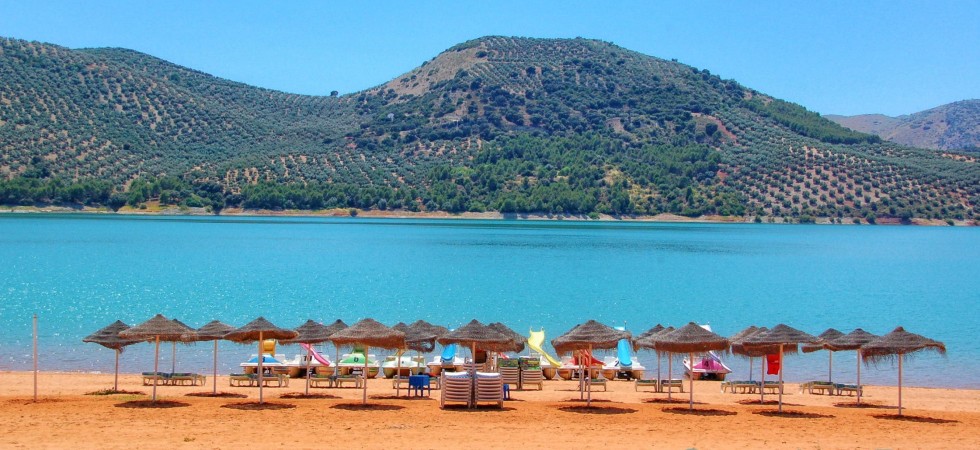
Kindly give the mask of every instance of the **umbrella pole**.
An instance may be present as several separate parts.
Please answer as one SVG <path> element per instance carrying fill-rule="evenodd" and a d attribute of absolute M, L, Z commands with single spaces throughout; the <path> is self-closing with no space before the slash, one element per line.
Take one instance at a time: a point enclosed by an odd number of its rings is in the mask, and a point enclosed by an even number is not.
<path fill-rule="evenodd" d="M 364 366 L 362 376 L 363 388 L 362 403 L 366 406 L 367 394 L 368 364 L 369 346 L 365 344 L 364 355 Z"/>
<path fill-rule="evenodd" d="M 116 348 L 118 349 L 115 349 L 115 367 L 114 386 L 113 391 L 118 392 L 118 381 L 119 365 L 119 361 L 120 349 Z"/>
<path fill-rule="evenodd" d="M 159 364 L 159 348 L 160 338 L 157 334 L 155 341 L 155 350 L 154 373 L 154 380 L 153 387 L 152 400 L 155 404 L 156 400 L 156 393 L 159 376 L 158 372 Z"/>
<path fill-rule="evenodd" d="M 259 403 L 262 404 L 264 400 L 263 397 L 263 387 L 264 383 L 263 376 L 263 362 L 264 358 L 263 349 L 263 333 L 260 329 L 259 333 L 258 346 L 257 374 L 257 378 L 259 387 Z"/>
<path fill-rule="evenodd" d="M 309 388 L 311 375 L 310 372 L 311 361 L 312 351 L 312 344 L 307 342 L 307 348 L 308 352 L 306 360 L 306 380 L 305 395 L 309 396 Z"/>
<path fill-rule="evenodd" d="M 581 349 L 578 352 L 579 374 L 580 399 L 580 400 L 584 400 L 584 374 L 582 361 L 583 357 Z"/>
<path fill-rule="evenodd" d="M 833 383 L 832 382 L 832 378 L 833 358 L 833 352 L 828 350 L 829 358 L 828 383 L 829 382 Z"/>
<path fill-rule="evenodd" d="M 672 379 L 672 353 L 669 352 L 667 353 L 668 357 L 668 400 L 672 400 L 672 388 L 670 383 Z"/>
<path fill-rule="evenodd" d="M 902 364 L 902 358 L 903 356 L 900 352 L 898 359 L 898 368 L 899 366 L 898 375 L 898 415 L 901 416 L 902 414 L 902 375 L 903 369 Z"/>
<path fill-rule="evenodd" d="M 593 345 L 589 344 L 589 354 L 588 387 L 587 385 L 588 391 L 588 395 L 587 406 L 591 407 L 591 384 L 592 378 L 591 374 L 592 354 L 592 346 Z"/>
<path fill-rule="evenodd" d="M 214 350 L 213 373 L 212 383 L 213 387 L 213 394 L 217 394 L 217 366 L 218 360 L 217 356 L 218 346 L 218 341 L 217 338 L 214 342 Z"/>
<path fill-rule="evenodd" d="M 470 403 L 469 407 L 473 408 L 476 407 L 477 390 L 476 369 L 476 360 L 475 356 L 476 344 L 474 340 L 471 344 L 471 357 L 472 361 L 471 386 L 471 392 Z"/>
<path fill-rule="evenodd" d="M 783 344 L 780 344 L 779 351 L 779 360 L 780 364 L 779 369 L 779 383 L 778 387 L 779 395 L 778 394 L 779 401 L 779 405 L 778 410 L 781 414 L 782 410 L 782 398 L 783 388 L 782 390 L 783 382 L 783 369 L 785 365 L 782 360 L 783 360 Z"/>
<path fill-rule="evenodd" d="M 401 374 L 400 376 L 401 368 L 401 356 L 400 352 L 396 349 L 396 373 L 394 377 L 395 381 L 396 391 L 396 397 L 400 396 L 400 382 Z"/>
<path fill-rule="evenodd" d="M 752 381 L 753 379 L 753 362 L 754 362 L 752 357 L 750 357 L 749 366 L 750 372 L 749 381 Z"/>
<path fill-rule="evenodd" d="M 176 341 L 172 341 L 172 367 L 171 374 L 175 373 L 176 371 Z"/>
<path fill-rule="evenodd" d="M 657 374 L 657 378 L 658 386 L 657 391 L 659 391 L 659 384 L 662 377 L 661 374 L 661 363 L 662 357 L 661 353 L 658 349 L 656 352 L 658 361 Z"/>
<path fill-rule="evenodd" d="M 761 385 L 760 386 L 760 405 L 764 403 L 765 384 L 766 374 L 766 370 L 767 358 L 768 354 L 767 354 L 760 358 Z"/>
<path fill-rule="evenodd" d="M 861 371 L 860 366 L 861 368 L 861 351 L 859 347 L 857 350 L 857 388 L 858 386 L 857 395 L 857 403 L 860 404 L 862 391 L 860 377 Z"/>
<path fill-rule="evenodd" d="M 693 412 L 693 392 L 694 370 L 693 353 L 690 353 L 689 356 L 690 367 L 691 369 L 689 373 L 690 386 L 689 387 L 689 410 Z"/>

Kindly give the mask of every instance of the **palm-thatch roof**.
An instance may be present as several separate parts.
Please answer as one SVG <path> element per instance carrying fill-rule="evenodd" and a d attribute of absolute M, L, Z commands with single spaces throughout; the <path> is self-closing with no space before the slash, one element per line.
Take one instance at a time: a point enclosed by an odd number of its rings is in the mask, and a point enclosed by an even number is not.
<path fill-rule="evenodd" d="M 348 328 L 348 325 L 340 319 L 337 320 L 329 325 L 326 325 L 327 330 L 331 335 L 335 333 L 344 329 Z"/>
<path fill-rule="evenodd" d="M 699 353 L 717 350 L 722 350 L 729 347 L 729 341 L 728 339 L 708 330 L 693 322 L 692 322 L 676 330 L 658 336 L 654 345 L 655 350 L 672 353 Z"/>
<path fill-rule="evenodd" d="M 123 347 L 143 341 L 140 339 L 125 339 L 120 337 L 119 333 L 130 328 L 128 325 L 118 320 L 82 339 L 83 342 L 92 343 L 96 343 L 110 349 L 121 351 Z"/>
<path fill-rule="evenodd" d="M 419 320 L 405 327 L 406 339 L 406 344 L 407 348 L 421 352 L 430 352 L 434 350 L 436 340 L 449 332 L 447 328 L 431 324 L 423 320 Z"/>
<path fill-rule="evenodd" d="M 829 328 L 819 335 L 817 337 L 821 339 L 822 343 L 818 344 L 805 344 L 801 346 L 801 351 L 804 353 L 810 353 L 829 348 L 826 343 L 844 335 L 842 332 L 833 328 Z"/>
<path fill-rule="evenodd" d="M 645 338 L 652 335 L 657 334 L 665 329 L 664 325 L 658 324 L 653 327 L 642 333 L 633 337 L 634 341 Z"/>
<path fill-rule="evenodd" d="M 588 322 L 577 325 L 564 334 L 552 340 L 552 345 L 558 353 L 562 353 L 589 348 L 598 349 L 606 349 L 615 348 L 621 339 L 631 339 L 631 333 L 627 331 L 621 331 L 590 319 Z"/>
<path fill-rule="evenodd" d="M 851 350 L 856 350 L 869 343 L 879 338 L 879 336 L 873 334 L 865 331 L 861 328 L 857 328 L 851 332 L 831 340 L 827 344 L 828 348 L 834 351 Z"/>
<path fill-rule="evenodd" d="M 162 314 L 157 315 L 143 323 L 120 332 L 119 336 L 124 339 L 147 340 L 153 338 L 158 338 L 162 341 L 179 341 L 184 333 L 191 329 L 178 321 L 166 319 Z"/>
<path fill-rule="evenodd" d="M 373 347 L 392 349 L 398 349 L 405 348 L 405 334 L 384 325 L 370 318 L 366 318 L 349 327 L 335 333 L 330 336 L 329 340 L 336 345 L 353 345 L 358 344 Z"/>
<path fill-rule="evenodd" d="M 494 322 L 487 325 L 488 327 L 505 335 L 511 338 L 513 346 L 506 351 L 513 351 L 511 352 L 519 353 L 523 351 L 525 347 L 526 337 L 518 333 L 500 322 Z"/>
<path fill-rule="evenodd" d="M 467 324 L 451 331 L 438 339 L 439 344 L 446 345 L 455 343 L 463 346 L 490 351 L 506 351 L 513 346 L 513 341 L 512 337 L 504 334 L 479 322 L 478 320 L 474 319 Z"/>
<path fill-rule="evenodd" d="M 637 349 L 643 348 L 654 349 L 658 338 L 676 330 L 672 325 L 665 328 L 661 326 L 659 331 L 650 332 L 652 329 L 643 334 L 647 335 L 640 338 L 634 339 L 633 343 L 634 349 L 639 350 Z"/>
<path fill-rule="evenodd" d="M 821 343 L 820 339 L 814 336 L 784 324 L 780 324 L 766 331 L 761 331 L 751 335 L 742 342 L 743 349 L 750 351 L 765 351 L 768 353 L 773 353 L 782 345 L 784 348 L 784 354 L 787 346 L 795 346 L 802 343 Z M 775 351 L 769 351 L 773 349 L 775 347 Z"/>
<path fill-rule="evenodd" d="M 224 339 L 224 336 L 236 329 L 234 327 L 217 320 L 213 320 L 200 328 L 183 334 L 181 340 L 186 342 L 201 341 L 211 341 Z"/>
<path fill-rule="evenodd" d="M 285 340 L 294 338 L 298 335 L 297 331 L 281 328 L 275 325 L 261 316 L 251 322 L 225 335 L 224 339 L 236 342 L 243 343 L 258 341 L 260 339 L 272 339 Z"/>
<path fill-rule="evenodd" d="M 328 341 L 330 336 L 333 334 L 327 326 L 312 320 L 308 320 L 293 330 L 298 333 L 297 337 L 290 339 L 280 341 L 281 343 L 286 344 L 300 343 L 309 344 L 314 344 Z"/>
<path fill-rule="evenodd" d="M 923 350 L 932 350 L 945 356 L 946 350 L 944 343 L 916 334 L 905 331 L 903 327 L 899 326 L 894 330 L 873 341 L 861 346 L 861 357 L 866 362 L 875 362 L 908 355 Z"/>

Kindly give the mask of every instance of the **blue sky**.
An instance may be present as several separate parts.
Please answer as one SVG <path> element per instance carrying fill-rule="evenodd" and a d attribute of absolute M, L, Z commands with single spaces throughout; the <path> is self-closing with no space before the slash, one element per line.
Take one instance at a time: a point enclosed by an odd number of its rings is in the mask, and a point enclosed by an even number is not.
<path fill-rule="evenodd" d="M 346 94 L 381 84 L 413 68 L 455 44 L 484 35 L 543 37 L 584 37 L 604 40 L 645 54 L 683 62 L 825 114 L 882 113 L 892 115 L 907 114 L 954 101 L 980 97 L 980 1 L 711 1 L 641 2 L 515 1 L 471 2 L 459 1 L 325 2 L 193 1 L 140 2 L 136 1 L 42 1 L 0 0 L 0 36 L 48 42 L 69 47 L 123 47 L 140 51 L 198 70 L 248 84 L 296 93 L 324 95 L 335 89 Z"/>

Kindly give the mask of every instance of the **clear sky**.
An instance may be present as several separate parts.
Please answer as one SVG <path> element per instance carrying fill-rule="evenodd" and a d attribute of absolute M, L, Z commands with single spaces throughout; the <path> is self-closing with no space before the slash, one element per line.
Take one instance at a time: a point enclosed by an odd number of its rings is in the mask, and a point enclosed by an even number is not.
<path fill-rule="evenodd" d="M 683 62 L 825 114 L 907 114 L 959 100 L 980 98 L 980 0 L 714 1 L 494 1 L 288 2 L 256 1 L 70 1 L 0 0 L 0 36 L 47 42 L 70 47 L 124 47 L 231 80 L 294 93 L 325 95 L 334 89 L 346 94 L 378 85 L 408 71 L 457 43 L 487 35 L 542 37 L 584 37 L 604 40 L 645 54 Z"/>

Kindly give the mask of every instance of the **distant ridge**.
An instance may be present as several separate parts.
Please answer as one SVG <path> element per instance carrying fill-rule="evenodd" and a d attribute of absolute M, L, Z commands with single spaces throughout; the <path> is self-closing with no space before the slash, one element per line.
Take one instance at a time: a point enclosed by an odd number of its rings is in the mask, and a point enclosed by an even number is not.
<path fill-rule="evenodd" d="M 959 150 L 980 151 L 980 99 L 955 102 L 912 114 L 894 117 L 877 114 L 872 114 L 849 116 L 830 115 L 824 116 L 843 126 L 858 131 L 877 135 L 889 141 L 909 146 L 942 150 Z"/>
<path fill-rule="evenodd" d="M 633 216 L 667 213 L 688 216 L 775 217 L 790 221 L 834 220 L 925 219 L 970 220 L 978 215 L 980 173 L 974 155 L 952 151 L 940 153 L 883 142 L 876 136 L 849 130 L 795 104 L 779 100 L 701 69 L 637 53 L 607 42 L 585 39 L 544 39 L 491 36 L 459 44 L 386 84 L 343 96 L 304 96 L 263 89 L 225 80 L 134 51 L 122 49 L 72 49 L 16 39 L 0 39 L 0 204 L 76 203 L 141 208 L 158 203 L 210 208 L 320 209 L 341 208 Z"/>

